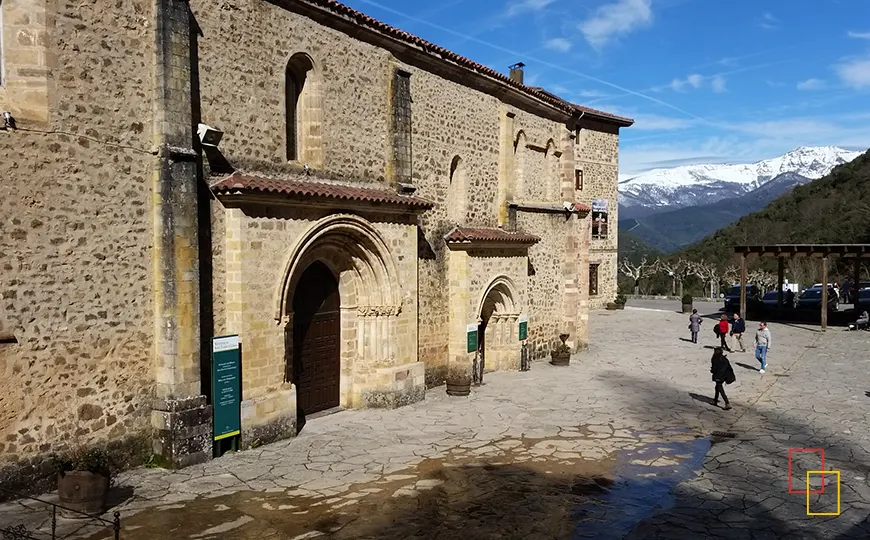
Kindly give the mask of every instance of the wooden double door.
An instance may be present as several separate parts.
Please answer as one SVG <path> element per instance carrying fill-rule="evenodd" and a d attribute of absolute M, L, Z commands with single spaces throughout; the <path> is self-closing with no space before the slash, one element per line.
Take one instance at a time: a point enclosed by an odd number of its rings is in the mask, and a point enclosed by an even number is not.
<path fill-rule="evenodd" d="M 294 319 L 292 331 L 293 346 L 292 351 L 292 381 L 297 387 L 297 406 L 299 414 L 303 416 L 339 406 L 340 400 L 340 300 L 337 281 L 330 270 L 323 263 L 315 262 L 304 271 L 296 287 L 293 302 Z"/>

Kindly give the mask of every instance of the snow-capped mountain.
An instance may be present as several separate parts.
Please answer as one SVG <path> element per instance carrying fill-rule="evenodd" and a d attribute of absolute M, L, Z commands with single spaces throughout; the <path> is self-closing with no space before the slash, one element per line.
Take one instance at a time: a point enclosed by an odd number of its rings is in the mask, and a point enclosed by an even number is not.
<path fill-rule="evenodd" d="M 650 170 L 619 183 L 619 204 L 625 208 L 638 207 L 661 210 L 708 204 L 724 199 L 736 197 L 757 189 L 780 174 L 793 173 L 814 180 L 825 176 L 836 166 L 851 161 L 862 153 L 831 146 L 819 147 L 801 147 L 784 155 L 750 164 L 702 164 Z"/>

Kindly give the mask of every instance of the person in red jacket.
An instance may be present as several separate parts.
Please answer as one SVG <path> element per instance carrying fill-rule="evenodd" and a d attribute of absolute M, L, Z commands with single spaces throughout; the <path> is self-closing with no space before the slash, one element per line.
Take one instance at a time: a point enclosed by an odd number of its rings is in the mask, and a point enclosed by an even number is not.
<path fill-rule="evenodd" d="M 727 342 L 727 338 L 729 333 L 729 325 L 728 318 L 726 314 L 722 314 L 719 322 L 717 326 L 717 333 L 720 338 L 720 344 L 721 348 L 728 352 L 732 352 Z"/>

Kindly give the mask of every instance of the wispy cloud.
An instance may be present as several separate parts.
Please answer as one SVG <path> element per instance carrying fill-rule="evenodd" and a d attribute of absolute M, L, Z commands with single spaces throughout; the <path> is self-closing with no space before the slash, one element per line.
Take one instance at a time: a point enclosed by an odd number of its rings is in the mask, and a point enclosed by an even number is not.
<path fill-rule="evenodd" d="M 779 22 L 777 18 L 769 12 L 762 13 L 758 26 L 764 29 L 775 29 L 779 27 Z"/>
<path fill-rule="evenodd" d="M 712 78 L 711 83 L 711 87 L 714 92 L 719 93 L 723 93 L 727 91 L 726 84 L 726 80 L 724 76 L 720 75 L 717 75 Z"/>
<path fill-rule="evenodd" d="M 568 52 L 572 47 L 572 43 L 568 39 L 562 38 L 554 38 L 544 41 L 544 47 L 548 49 L 554 50 L 560 52 Z"/>
<path fill-rule="evenodd" d="M 834 67 L 841 80 L 846 86 L 857 89 L 870 88 L 870 54 L 866 56 L 843 60 Z"/>
<path fill-rule="evenodd" d="M 543 10 L 556 0 L 517 0 L 508 4 L 505 14 L 508 17 L 512 17 L 523 13 Z"/>
<path fill-rule="evenodd" d="M 686 129 L 696 126 L 697 122 L 690 119 L 670 117 L 652 114 L 650 115 L 632 115 L 636 122 L 632 127 L 632 131 L 670 131 Z"/>
<path fill-rule="evenodd" d="M 816 78 L 811 78 L 804 81 L 798 83 L 796 86 L 797 89 L 803 91 L 813 91 L 822 90 L 826 88 L 828 84 L 824 80 Z"/>
<path fill-rule="evenodd" d="M 622 36 L 635 30 L 652 24 L 653 16 L 651 4 L 652 0 L 616 0 L 615 2 L 599 7 L 590 18 L 580 24 L 579 28 L 590 45 L 596 49 L 600 49 Z"/>
<path fill-rule="evenodd" d="M 848 37 L 852 38 L 870 40 L 870 31 L 866 32 L 862 32 L 850 31 L 847 33 Z"/>
<path fill-rule="evenodd" d="M 610 96 L 606 93 L 601 91 L 595 90 L 582 90 L 576 93 L 579 97 L 591 99 L 592 98 L 606 98 Z"/>
<path fill-rule="evenodd" d="M 691 74 L 682 79 L 674 79 L 666 86 L 675 91 L 681 92 L 690 87 L 696 89 L 700 88 L 704 81 L 704 76 L 697 74 Z"/>

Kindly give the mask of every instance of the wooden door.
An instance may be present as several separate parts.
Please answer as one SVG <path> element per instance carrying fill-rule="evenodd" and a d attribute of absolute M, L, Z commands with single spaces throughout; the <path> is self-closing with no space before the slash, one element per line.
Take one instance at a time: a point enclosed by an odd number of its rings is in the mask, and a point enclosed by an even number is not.
<path fill-rule="evenodd" d="M 293 381 L 297 388 L 297 406 L 302 416 L 338 406 L 340 395 L 340 305 L 337 282 L 328 267 L 316 261 L 306 269 L 298 282 L 294 296 L 293 361 Z"/>

